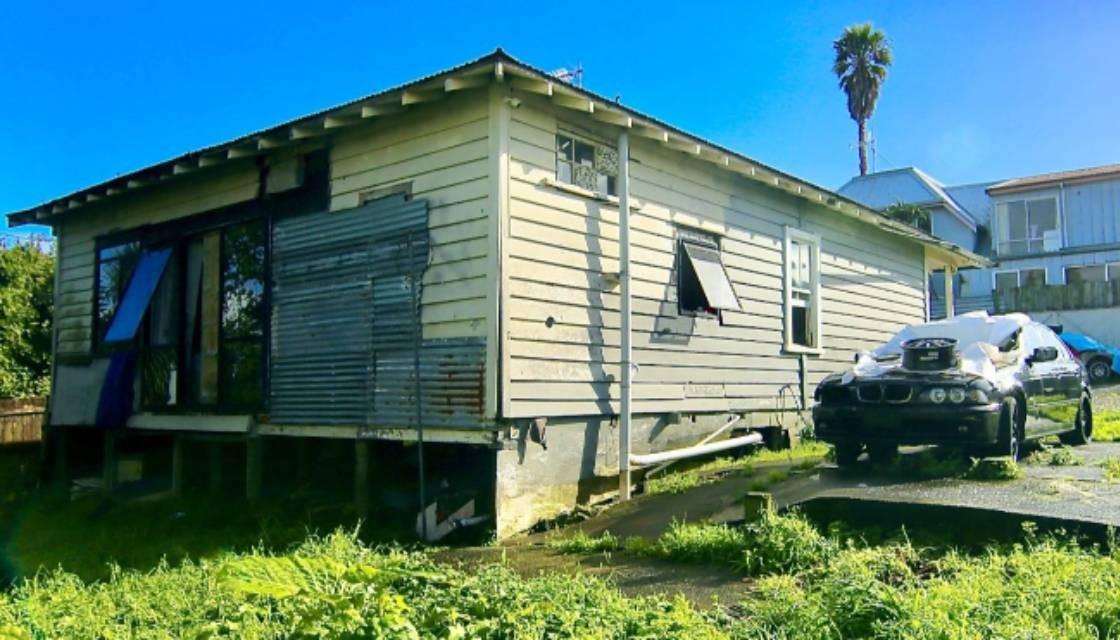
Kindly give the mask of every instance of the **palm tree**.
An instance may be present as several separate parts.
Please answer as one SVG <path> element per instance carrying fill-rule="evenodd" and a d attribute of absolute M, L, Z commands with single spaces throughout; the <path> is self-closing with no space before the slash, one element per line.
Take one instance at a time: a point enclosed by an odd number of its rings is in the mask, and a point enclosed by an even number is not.
<path fill-rule="evenodd" d="M 872 115 L 883 83 L 887 75 L 887 68 L 892 62 L 892 53 L 883 32 L 874 29 L 870 22 L 845 28 L 841 37 L 832 44 L 836 55 L 833 69 L 839 80 L 839 85 L 847 94 L 849 115 L 857 122 L 858 130 L 860 176 L 867 174 L 866 144 L 866 122 Z"/>

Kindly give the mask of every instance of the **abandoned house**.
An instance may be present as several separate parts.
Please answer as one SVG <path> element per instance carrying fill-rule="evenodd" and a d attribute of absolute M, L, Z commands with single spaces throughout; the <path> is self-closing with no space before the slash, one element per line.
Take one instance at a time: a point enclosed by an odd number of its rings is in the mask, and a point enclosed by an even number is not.
<path fill-rule="evenodd" d="M 49 224 L 57 237 L 54 367 L 48 422 L 60 474 L 83 453 L 101 460 L 107 490 L 125 474 L 150 473 L 118 464 L 128 442 L 156 438 L 169 444 L 169 477 L 178 484 L 198 466 L 182 447 L 215 441 L 234 455 L 210 458 L 210 473 L 236 477 L 251 498 L 271 488 L 268 479 L 307 470 L 270 463 L 275 451 L 332 442 L 344 450 L 360 509 L 385 482 L 419 484 L 422 504 L 442 502 L 434 523 L 472 499 L 466 518 L 487 521 L 502 536 L 628 486 L 629 474 L 684 451 L 797 430 L 816 382 L 907 324 L 927 318 L 928 273 L 985 263 L 967 250 L 886 218 L 850 200 L 695 136 L 497 52 L 417 81 L 131 173 L 8 216 L 11 224 Z"/>

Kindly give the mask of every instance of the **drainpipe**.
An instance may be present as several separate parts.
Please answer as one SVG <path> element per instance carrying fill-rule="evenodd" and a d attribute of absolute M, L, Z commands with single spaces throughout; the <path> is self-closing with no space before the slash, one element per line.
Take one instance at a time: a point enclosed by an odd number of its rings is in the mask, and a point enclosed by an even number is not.
<path fill-rule="evenodd" d="M 632 351 L 630 246 L 629 144 L 628 133 L 624 130 L 620 133 L 618 142 L 619 164 L 618 174 L 620 245 L 619 274 L 621 289 L 621 384 L 619 444 L 619 500 L 625 502 L 631 498 L 631 391 L 633 371 Z"/>
<path fill-rule="evenodd" d="M 946 264 L 944 270 L 945 304 L 945 316 L 947 319 L 955 317 L 955 303 L 954 299 L 955 295 L 953 289 L 955 269 L 950 265 Z"/>

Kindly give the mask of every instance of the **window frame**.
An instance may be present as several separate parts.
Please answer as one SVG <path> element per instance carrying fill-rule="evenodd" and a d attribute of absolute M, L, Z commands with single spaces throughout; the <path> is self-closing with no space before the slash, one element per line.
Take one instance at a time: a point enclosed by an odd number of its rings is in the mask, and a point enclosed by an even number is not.
<path fill-rule="evenodd" d="M 820 355 L 824 353 L 821 331 L 823 313 L 821 296 L 820 275 L 821 270 L 820 253 L 821 236 L 794 227 L 786 226 L 785 230 L 782 255 L 783 302 L 783 352 L 793 354 Z M 811 345 L 806 345 L 793 341 L 793 310 L 795 306 L 794 299 L 794 290 L 790 265 L 794 244 L 805 244 L 810 246 L 809 288 L 799 290 L 808 294 L 811 304 L 806 306 L 809 310 L 807 321 L 813 340 Z"/>
<path fill-rule="evenodd" d="M 116 313 L 116 306 L 106 324 L 101 321 L 101 273 L 102 265 L 109 262 L 120 261 L 119 256 L 109 260 L 103 260 L 101 256 L 102 252 L 109 248 L 131 244 L 135 244 L 137 248 L 137 257 L 147 248 L 139 232 L 135 231 L 110 234 L 96 238 L 94 244 L 94 259 L 93 280 L 90 341 L 90 354 L 94 356 L 107 355 L 121 346 L 111 347 L 102 340 Z M 119 307 L 121 297 L 128 287 L 132 273 L 126 281 L 119 283 L 119 290 L 117 294 L 117 306 Z"/>
<path fill-rule="evenodd" d="M 618 197 L 618 172 L 617 167 L 615 175 L 601 174 L 607 178 L 607 191 L 590 190 L 576 183 L 574 179 L 576 162 L 573 149 L 573 157 L 571 161 L 561 159 L 559 138 L 564 137 L 572 141 L 573 145 L 580 143 L 592 147 L 593 158 L 592 165 L 594 169 L 594 152 L 596 148 L 607 148 L 618 152 L 614 147 L 603 142 L 565 128 L 561 127 L 556 130 L 554 137 L 554 162 L 552 179 L 554 183 L 569 189 L 576 189 L 586 192 L 593 197 L 605 199 L 613 199 Z M 569 181 L 560 178 L 560 168 L 561 162 L 570 162 L 572 169 Z M 614 187 L 613 192 L 610 187 L 612 179 Z"/>
<path fill-rule="evenodd" d="M 1068 276 L 1069 269 L 1079 269 L 1095 267 L 1103 268 L 1105 276 L 1104 282 L 1111 282 L 1116 279 L 1120 279 L 1120 276 L 1114 277 L 1110 274 L 1114 268 L 1120 271 L 1120 262 L 1100 262 L 1087 264 L 1071 265 L 1063 265 L 1062 271 L 1063 279 L 1063 284 L 1070 284 Z"/>
<path fill-rule="evenodd" d="M 1058 251 L 1064 247 L 1063 218 L 1060 198 L 1055 194 L 1042 196 L 1004 200 L 994 204 L 994 214 L 997 228 L 992 235 L 993 247 L 993 254 L 1000 256 L 1035 255 L 1055 252 L 1045 250 L 1045 232 L 1038 238 L 1029 237 L 1030 207 L 1030 202 L 1053 201 L 1055 213 L 1055 225 L 1054 229 L 1058 234 Z M 1007 252 L 1001 251 L 1001 246 L 1004 242 L 1001 238 L 1005 225 L 1010 233 L 1009 206 L 1016 203 L 1022 203 L 1026 219 L 1027 236 L 1023 238 L 1008 238 L 1005 243 L 1025 242 L 1028 249 L 1024 252 Z M 1041 251 L 1036 252 L 1030 251 L 1030 243 L 1035 241 L 1044 243 Z"/>
<path fill-rule="evenodd" d="M 686 262 L 691 269 L 690 259 L 686 252 L 685 245 L 690 244 L 699 248 L 715 251 L 720 255 L 720 265 L 723 269 L 724 275 L 738 303 L 738 295 L 722 260 L 722 251 L 719 235 L 701 230 L 684 227 L 676 227 L 675 259 L 674 263 L 677 306 L 678 315 L 697 318 L 709 318 L 722 320 L 722 311 L 729 310 L 716 307 L 700 308 L 685 308 L 682 293 L 684 281 Z M 696 274 L 696 286 L 701 294 L 707 299 L 707 295 L 698 274 Z M 737 310 L 743 310 L 741 306 Z"/>
<path fill-rule="evenodd" d="M 1041 271 L 1043 275 L 1043 285 L 1049 285 L 1048 269 L 1044 267 L 1025 267 L 1023 268 L 999 269 L 993 270 L 991 275 L 992 279 L 991 283 L 993 292 L 999 291 L 996 285 L 997 281 L 997 275 L 1001 274 L 1012 273 L 1016 273 L 1016 288 L 1023 288 L 1023 282 L 1022 273 L 1025 271 Z"/>

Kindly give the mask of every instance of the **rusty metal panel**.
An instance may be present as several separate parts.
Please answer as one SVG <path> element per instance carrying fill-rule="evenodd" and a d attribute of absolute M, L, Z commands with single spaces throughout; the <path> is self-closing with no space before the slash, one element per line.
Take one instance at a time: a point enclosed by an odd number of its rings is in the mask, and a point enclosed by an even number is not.
<path fill-rule="evenodd" d="M 348 211 L 316 213 L 277 220 L 273 233 L 273 291 L 270 401 L 271 419 L 275 424 L 350 425 L 397 427 L 416 426 L 418 401 L 425 426 L 477 426 L 482 414 L 485 347 L 481 339 L 420 340 L 419 289 L 430 254 L 427 201 L 392 196 Z M 414 345 L 420 344 L 418 359 Z"/>

